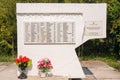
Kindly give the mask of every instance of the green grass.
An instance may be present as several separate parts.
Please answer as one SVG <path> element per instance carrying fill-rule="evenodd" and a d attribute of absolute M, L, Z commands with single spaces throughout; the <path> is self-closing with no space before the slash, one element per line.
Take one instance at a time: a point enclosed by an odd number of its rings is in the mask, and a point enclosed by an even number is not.
<path fill-rule="evenodd" d="M 7 56 L 3 55 L 0 55 L 0 62 L 14 62 L 15 60 L 16 55 Z"/>
<path fill-rule="evenodd" d="M 85 60 L 99 60 L 105 62 L 110 66 L 116 68 L 119 72 L 120 70 L 120 61 L 117 61 L 115 57 L 109 56 L 83 56 L 85 57 L 81 57 L 80 59 Z"/>

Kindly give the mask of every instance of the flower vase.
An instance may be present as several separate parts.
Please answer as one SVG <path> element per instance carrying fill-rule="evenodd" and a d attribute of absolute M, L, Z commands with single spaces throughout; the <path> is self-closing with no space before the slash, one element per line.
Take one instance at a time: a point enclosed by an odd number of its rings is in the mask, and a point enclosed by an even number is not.
<path fill-rule="evenodd" d="M 47 77 L 47 73 L 45 72 L 43 73 L 42 71 L 40 75 L 42 78 Z"/>
<path fill-rule="evenodd" d="M 26 70 L 26 66 L 25 68 L 20 68 L 21 72 L 19 76 L 17 77 L 20 79 L 26 79 L 27 77 L 26 72 L 25 74 Z"/>

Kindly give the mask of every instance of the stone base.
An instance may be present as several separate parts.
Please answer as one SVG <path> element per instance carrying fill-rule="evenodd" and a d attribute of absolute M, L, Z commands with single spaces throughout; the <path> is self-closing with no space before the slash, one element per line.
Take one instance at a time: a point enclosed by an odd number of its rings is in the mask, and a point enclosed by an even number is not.
<path fill-rule="evenodd" d="M 43 78 L 39 76 L 28 76 L 28 78 L 23 80 L 69 80 L 69 78 L 68 77 L 58 76 L 47 77 Z M 17 79 L 20 80 L 22 79 Z"/>

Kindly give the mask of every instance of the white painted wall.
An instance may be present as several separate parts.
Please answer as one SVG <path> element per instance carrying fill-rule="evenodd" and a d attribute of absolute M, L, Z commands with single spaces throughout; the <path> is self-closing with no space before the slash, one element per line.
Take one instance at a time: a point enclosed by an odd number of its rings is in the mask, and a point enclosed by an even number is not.
<path fill-rule="evenodd" d="M 18 36 L 17 34 L 18 40 L 18 56 L 20 55 L 24 55 L 29 57 L 32 59 L 33 65 L 31 70 L 29 70 L 28 75 L 38 75 L 37 62 L 38 60 L 42 58 L 47 57 L 51 60 L 54 68 L 52 71 L 53 74 L 56 75 L 64 76 L 68 76 L 72 78 L 84 78 L 85 76 L 82 69 L 76 54 L 75 52 L 75 48 L 82 44 L 84 42 L 90 39 L 97 38 L 105 38 L 106 36 L 106 4 L 56 4 L 58 3 L 53 4 L 33 3 L 18 3 L 17 6 L 17 30 Z M 36 21 L 73 21 L 76 23 L 75 28 L 75 40 L 76 44 L 74 45 L 24 45 L 24 22 L 27 22 L 25 21 L 31 22 Z M 101 21 L 102 23 L 102 35 L 98 36 L 88 36 L 84 35 L 84 30 L 85 22 L 89 22 L 90 21 Z M 57 16 L 51 16 L 50 14 L 54 14 L 55 15 L 56 13 L 59 14 L 63 14 L 65 15 L 61 18 Z M 50 16 L 43 16 L 44 12 L 46 15 L 46 13 Z"/>

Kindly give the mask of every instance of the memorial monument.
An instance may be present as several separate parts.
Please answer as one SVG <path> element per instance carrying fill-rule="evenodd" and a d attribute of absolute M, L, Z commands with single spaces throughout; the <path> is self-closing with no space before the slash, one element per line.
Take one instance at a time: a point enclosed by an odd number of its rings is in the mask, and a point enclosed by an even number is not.
<path fill-rule="evenodd" d="M 85 76 L 83 72 L 82 68 L 76 54 L 75 49 L 75 48 L 79 46 L 85 42 L 90 39 L 99 38 L 105 38 L 106 36 L 106 4 L 103 3 L 99 4 L 73 4 L 45 3 L 17 3 L 17 23 L 18 43 L 18 56 L 23 55 L 27 56 L 31 58 L 33 63 L 32 69 L 28 72 L 28 75 L 34 75 L 32 76 L 38 75 L 37 62 L 40 58 L 44 58 L 46 57 L 50 59 L 54 67 L 52 71 L 51 71 L 53 75 L 63 76 L 67 76 L 71 78 L 84 78 Z"/>

